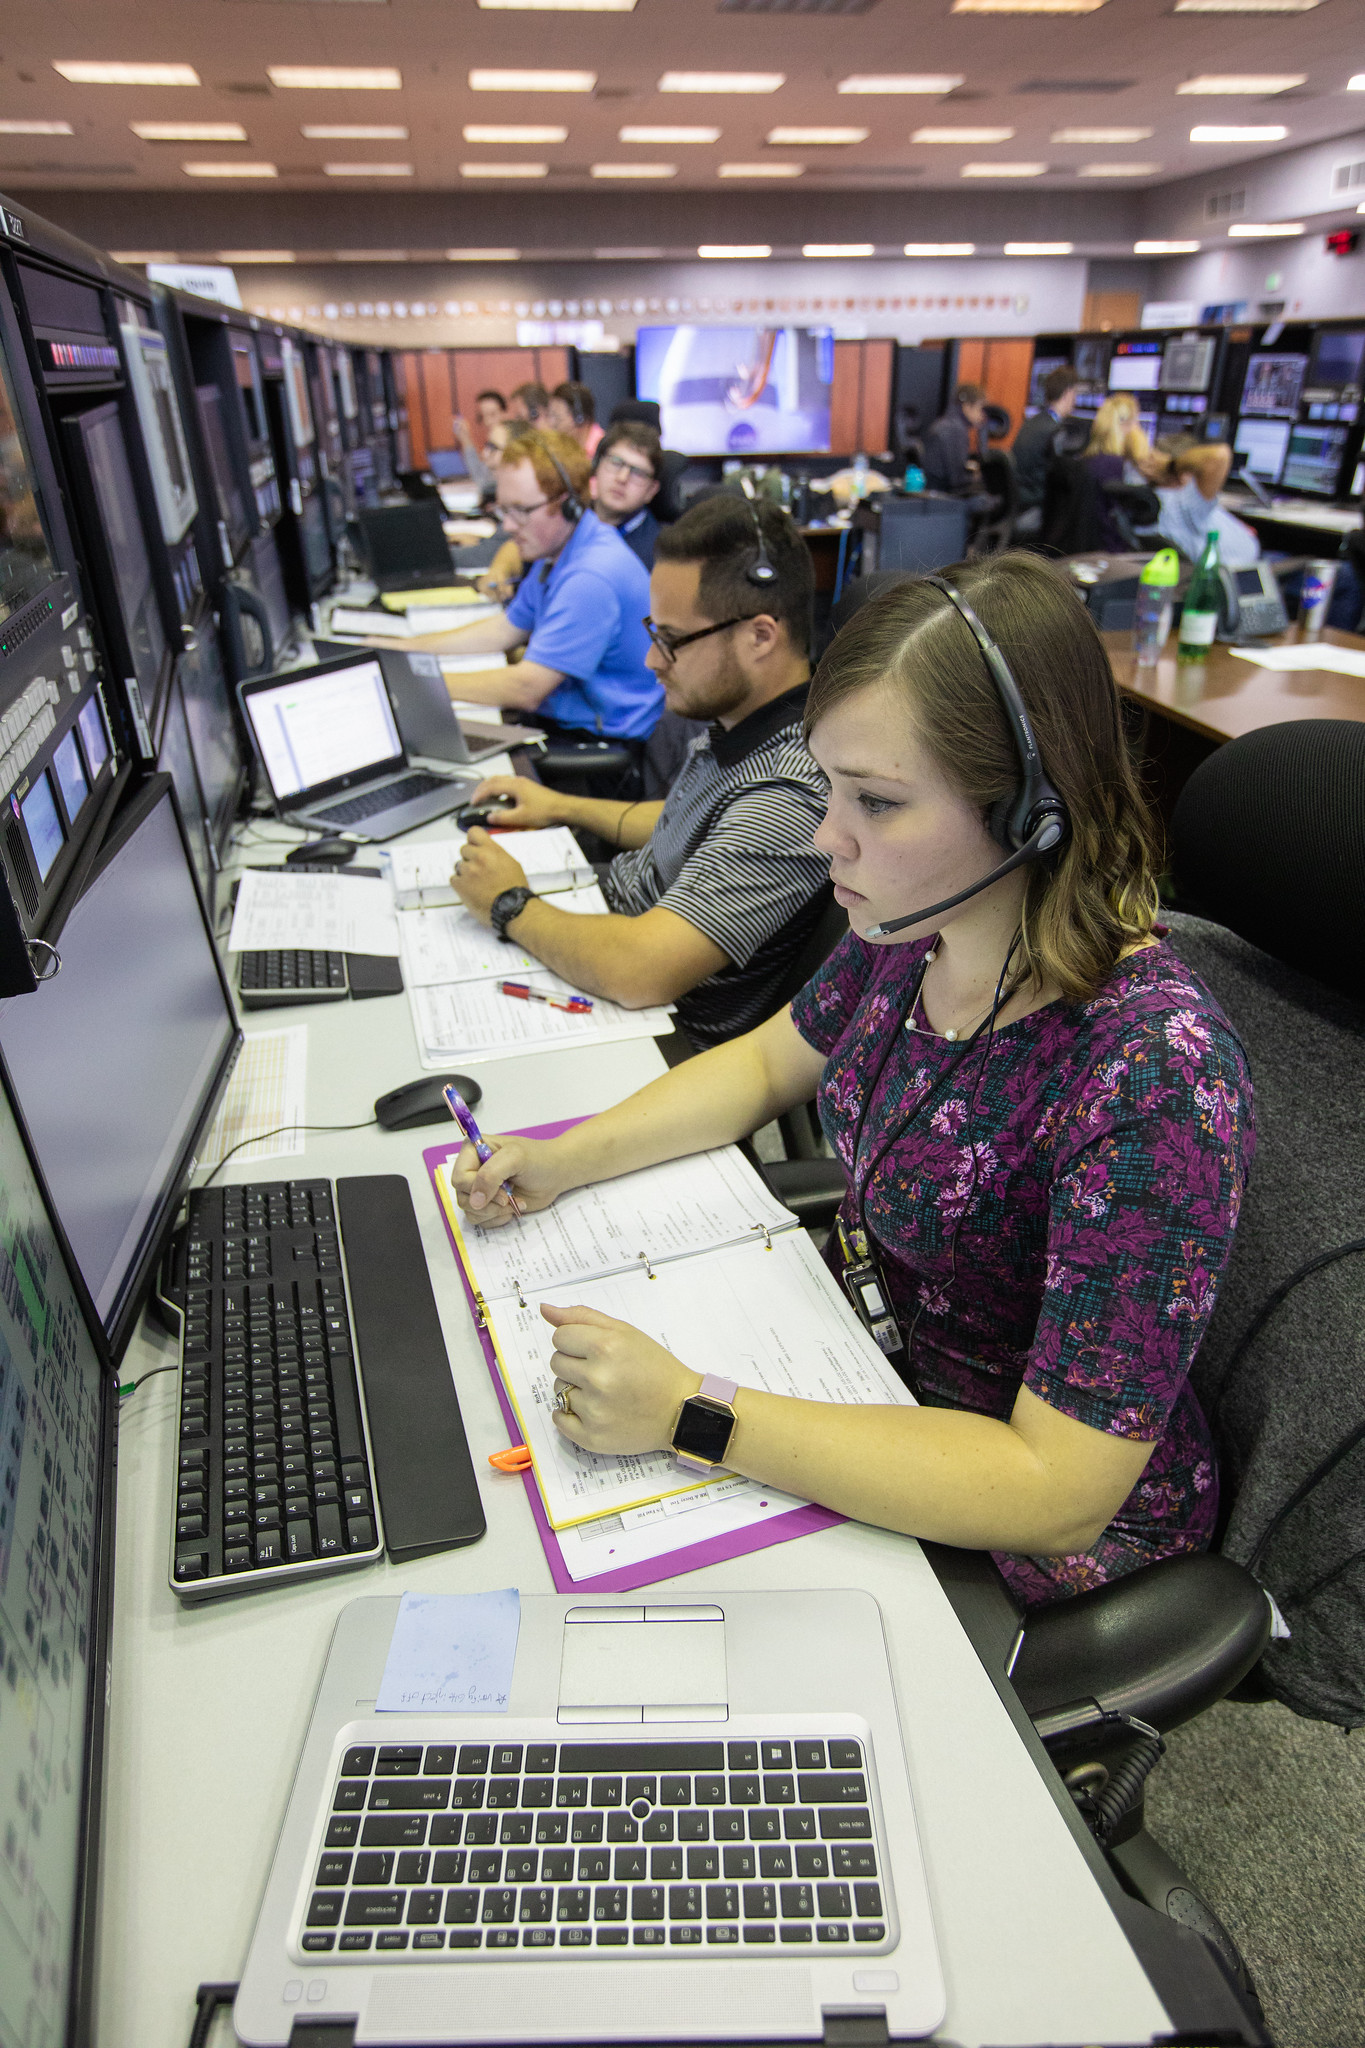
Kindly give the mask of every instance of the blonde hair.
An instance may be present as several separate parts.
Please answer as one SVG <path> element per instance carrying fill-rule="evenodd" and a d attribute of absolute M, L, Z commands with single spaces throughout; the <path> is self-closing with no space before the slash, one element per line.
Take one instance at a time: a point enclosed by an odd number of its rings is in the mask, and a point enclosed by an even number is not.
<path fill-rule="evenodd" d="M 1096 414 L 1085 450 L 1086 456 L 1095 454 L 1116 455 L 1138 459 L 1150 455 L 1150 442 L 1139 422 L 1139 412 L 1136 400 L 1128 393 L 1119 393 L 1107 398 Z"/>
<path fill-rule="evenodd" d="M 1015 678 L 1035 733 L 1046 774 L 1067 807 L 1072 831 L 1057 857 L 1029 866 L 1022 918 L 1024 968 L 1035 989 L 1049 983 L 1074 1002 L 1092 998 L 1124 952 L 1150 937 L 1158 913 L 1158 832 L 1125 738 L 1120 697 L 1107 654 L 1088 613 L 1059 573 L 1034 554 L 1007 552 L 944 571 L 998 644 Z M 891 585 L 866 602 L 832 642 L 811 684 L 804 721 L 807 737 L 838 701 L 873 685 L 889 686 L 901 700 L 920 739 L 948 781 L 985 819 L 1019 785 L 1020 761 L 996 686 L 973 637 L 950 601 L 930 583 L 915 578 Z"/>

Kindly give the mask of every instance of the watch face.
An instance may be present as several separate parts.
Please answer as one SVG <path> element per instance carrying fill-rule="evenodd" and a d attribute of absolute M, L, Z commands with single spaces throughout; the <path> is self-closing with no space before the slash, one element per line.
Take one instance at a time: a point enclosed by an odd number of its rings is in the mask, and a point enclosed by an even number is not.
<path fill-rule="evenodd" d="M 673 1441 L 675 1450 L 714 1463 L 720 1463 L 725 1456 L 734 1427 L 734 1417 L 728 1408 L 717 1405 L 702 1397 L 693 1397 L 684 1403 Z"/>

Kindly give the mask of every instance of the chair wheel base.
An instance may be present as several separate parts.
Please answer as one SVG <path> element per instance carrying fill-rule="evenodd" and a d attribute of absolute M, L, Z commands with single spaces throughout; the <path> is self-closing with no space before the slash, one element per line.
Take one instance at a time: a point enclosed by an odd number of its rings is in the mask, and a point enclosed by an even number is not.
<path fill-rule="evenodd" d="M 1129 1840 L 1109 1846 L 1108 1858 L 1125 1889 L 1144 1904 L 1200 1934 L 1212 1947 L 1263 2026 L 1264 2014 L 1251 1974 L 1235 1941 L 1208 1901 L 1188 1880 L 1156 1840 L 1143 1828 Z"/>

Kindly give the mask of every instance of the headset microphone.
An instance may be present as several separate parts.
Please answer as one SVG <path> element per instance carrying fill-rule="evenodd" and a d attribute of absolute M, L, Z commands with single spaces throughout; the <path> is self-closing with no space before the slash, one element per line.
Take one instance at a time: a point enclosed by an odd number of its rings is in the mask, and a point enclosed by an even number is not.
<path fill-rule="evenodd" d="M 778 572 L 768 555 L 757 504 L 751 488 L 744 490 L 744 498 L 754 525 L 758 549 L 757 557 L 744 573 L 747 581 L 761 588 L 766 588 L 778 580 Z"/>

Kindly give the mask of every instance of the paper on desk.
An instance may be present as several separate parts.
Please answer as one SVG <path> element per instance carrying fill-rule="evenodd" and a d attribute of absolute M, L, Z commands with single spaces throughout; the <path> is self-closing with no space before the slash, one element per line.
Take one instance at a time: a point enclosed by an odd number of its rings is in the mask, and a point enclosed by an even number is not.
<path fill-rule="evenodd" d="M 306 1025 L 251 1033 L 245 1039 L 217 1116 L 199 1152 L 196 1165 L 215 1168 L 232 1148 L 255 1133 L 274 1133 L 233 1153 L 236 1162 L 247 1163 L 301 1154 L 305 1148 L 304 1135 L 307 1041 Z"/>
<path fill-rule="evenodd" d="M 443 674 L 450 675 L 508 667 L 505 652 L 490 652 L 482 654 L 456 655 L 442 654 L 437 657 Z M 468 708 L 486 718 L 494 708 L 484 705 L 475 705 Z M 464 707 L 456 704 L 457 713 Z"/>
<path fill-rule="evenodd" d="M 227 950 L 234 952 L 277 948 L 339 951 L 393 957 L 399 953 L 397 926 L 390 890 L 382 878 L 349 877 L 342 874 L 314 875 L 281 870 L 248 869 L 241 878 Z"/>
<path fill-rule="evenodd" d="M 464 541 L 475 542 L 492 537 L 498 530 L 497 521 L 488 518 L 454 516 L 443 520 L 443 530 L 448 541 L 460 542 Z"/>
<path fill-rule="evenodd" d="M 559 1529 L 554 1533 L 566 1571 L 576 1584 L 638 1565 L 686 1548 L 714 1542 L 743 1530 L 799 1510 L 809 1505 L 797 1498 L 730 1474 L 720 1481 L 616 1514 L 603 1516 Z"/>
<path fill-rule="evenodd" d="M 597 997 L 592 1011 L 567 1011 L 503 996 L 490 979 L 407 989 L 422 1067 L 438 1072 L 455 1059 L 482 1059 L 538 1052 L 548 1047 L 613 1042 L 666 1034 L 672 1028 L 669 1011 L 659 1008 L 631 1011 Z M 566 995 L 574 993 L 570 985 L 541 968 L 520 977 L 547 991 Z"/>
<path fill-rule="evenodd" d="M 448 608 L 478 608 L 486 611 L 497 609 L 497 605 L 470 584 L 449 584 L 408 591 L 383 592 L 379 601 L 384 610 L 395 613 L 405 613 L 413 609 Z"/>
<path fill-rule="evenodd" d="M 1229 650 L 1234 656 L 1254 663 L 1259 667 L 1287 671 L 1319 670 L 1365 678 L 1365 650 L 1341 647 L 1324 641 L 1284 646 L 1269 646 L 1264 648 L 1234 647 Z"/>
<path fill-rule="evenodd" d="M 463 908 L 441 907 L 407 911 L 397 920 L 405 986 L 414 987 L 520 976 L 529 971 L 540 972 L 539 963 L 511 942 L 501 941 Z M 556 907 L 572 912 L 606 914 L 606 903 L 595 885 L 554 897 Z"/>
<path fill-rule="evenodd" d="M 376 1711 L 383 1713 L 506 1713 L 508 1705 L 519 1629 L 519 1592 L 514 1588 L 468 1595 L 405 1593 L 401 1601 L 376 1702 Z"/>
<path fill-rule="evenodd" d="M 396 903 L 402 908 L 457 903 L 449 881 L 467 835 L 457 836 L 392 846 L 384 855 Z M 578 882 L 587 888 L 595 883 L 595 872 L 570 831 L 562 826 L 506 835 L 500 842 L 521 865 L 533 890 L 568 888 Z"/>

